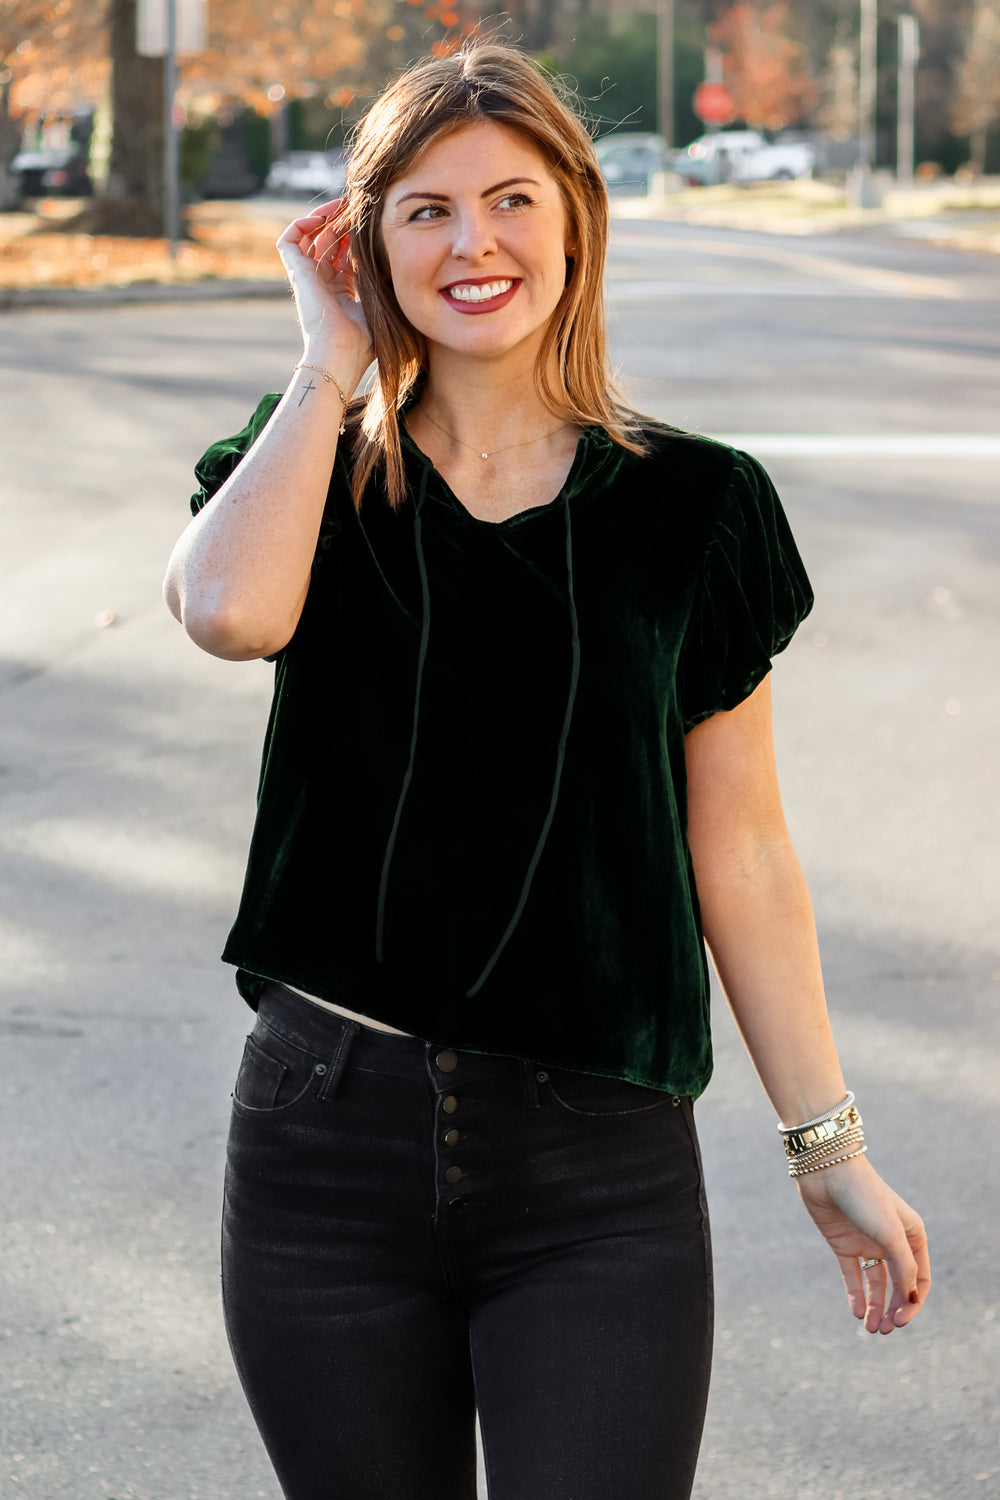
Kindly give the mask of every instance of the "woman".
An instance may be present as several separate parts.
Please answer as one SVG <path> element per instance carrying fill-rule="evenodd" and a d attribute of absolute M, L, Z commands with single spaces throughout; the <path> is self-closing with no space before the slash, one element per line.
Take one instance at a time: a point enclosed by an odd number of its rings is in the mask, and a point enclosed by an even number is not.
<path fill-rule="evenodd" d="M 768 477 L 750 457 L 636 416 L 619 400 L 607 375 L 601 290 L 609 210 L 588 133 L 533 65 L 514 50 L 472 43 L 459 55 L 422 64 L 392 85 L 363 121 L 350 157 L 347 197 L 293 223 L 278 242 L 301 320 L 305 351 L 283 395 L 264 398 L 245 430 L 204 455 L 194 518 L 172 556 L 165 596 L 195 643 L 224 659 L 276 658 L 276 684 L 243 901 L 225 953 L 257 1018 L 235 1085 L 223 1233 L 224 1303 L 237 1369 L 287 1497 L 473 1500 L 477 1409 L 492 1500 L 674 1500 L 690 1494 L 706 1398 L 711 1326 L 710 1247 L 691 1104 L 710 1076 L 704 935 L 755 1067 L 775 1108 L 804 1203 L 837 1256 L 852 1311 L 873 1334 L 908 1324 L 930 1286 L 922 1223 L 871 1169 L 829 1032 L 808 895 L 783 822 L 770 741 L 768 670 L 812 602 L 807 579 Z M 379 377 L 367 397 L 353 396 L 373 357 Z"/>

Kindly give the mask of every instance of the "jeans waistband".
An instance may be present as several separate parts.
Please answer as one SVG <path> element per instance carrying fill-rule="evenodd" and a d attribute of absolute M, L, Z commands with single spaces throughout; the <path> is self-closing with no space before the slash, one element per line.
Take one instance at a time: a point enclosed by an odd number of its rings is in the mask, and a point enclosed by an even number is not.
<path fill-rule="evenodd" d="M 425 1083 L 429 1076 L 440 1091 L 447 1093 L 459 1070 L 463 1083 L 489 1078 L 512 1077 L 533 1083 L 538 1064 L 520 1056 L 478 1053 L 452 1048 L 446 1039 L 432 1040 L 386 1033 L 326 1010 L 278 982 L 269 982 L 261 992 L 258 1007 L 259 1021 L 287 1041 L 324 1061 L 331 1060 L 337 1073 L 346 1065 Z"/>

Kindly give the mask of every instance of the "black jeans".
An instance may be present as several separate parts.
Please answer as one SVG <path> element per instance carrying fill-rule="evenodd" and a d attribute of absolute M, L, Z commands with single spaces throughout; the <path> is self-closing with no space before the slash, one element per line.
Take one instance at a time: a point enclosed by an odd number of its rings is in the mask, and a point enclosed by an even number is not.
<path fill-rule="evenodd" d="M 503 1057 L 457 1053 L 445 1043 L 398 1037 L 345 1020 L 274 984 L 265 990 L 240 1069 L 233 1101 L 223 1226 L 223 1291 L 228 1333 L 238 1373 L 286 1498 L 301 1500 L 476 1500 L 474 1418 L 478 1409 L 491 1500 L 684 1500 L 690 1494 L 707 1397 L 712 1313 L 708 1225 L 691 1102 L 647 1088 Z"/>

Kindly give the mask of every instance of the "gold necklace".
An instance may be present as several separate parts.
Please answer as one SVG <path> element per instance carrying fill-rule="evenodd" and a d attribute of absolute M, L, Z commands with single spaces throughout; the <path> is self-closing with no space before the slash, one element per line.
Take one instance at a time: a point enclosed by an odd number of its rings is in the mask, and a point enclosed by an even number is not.
<path fill-rule="evenodd" d="M 508 445 L 502 448 L 489 451 L 481 451 L 457 438 L 433 419 L 425 409 L 419 408 L 421 414 L 434 426 L 452 441 L 472 451 L 478 451 L 481 459 L 485 460 L 492 456 L 512 449 L 531 445 L 564 430 L 569 424 L 563 423 L 551 433 L 543 434 L 536 438 Z"/>

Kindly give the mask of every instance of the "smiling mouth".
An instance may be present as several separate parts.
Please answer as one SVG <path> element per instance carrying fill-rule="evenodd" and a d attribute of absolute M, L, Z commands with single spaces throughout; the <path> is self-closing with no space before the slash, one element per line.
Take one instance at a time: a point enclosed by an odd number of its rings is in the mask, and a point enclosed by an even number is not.
<path fill-rule="evenodd" d="M 493 300 L 510 291 L 515 285 L 514 279 L 506 278 L 484 283 L 457 283 L 443 289 L 447 296 L 461 302 L 472 303 L 481 303 Z"/>

